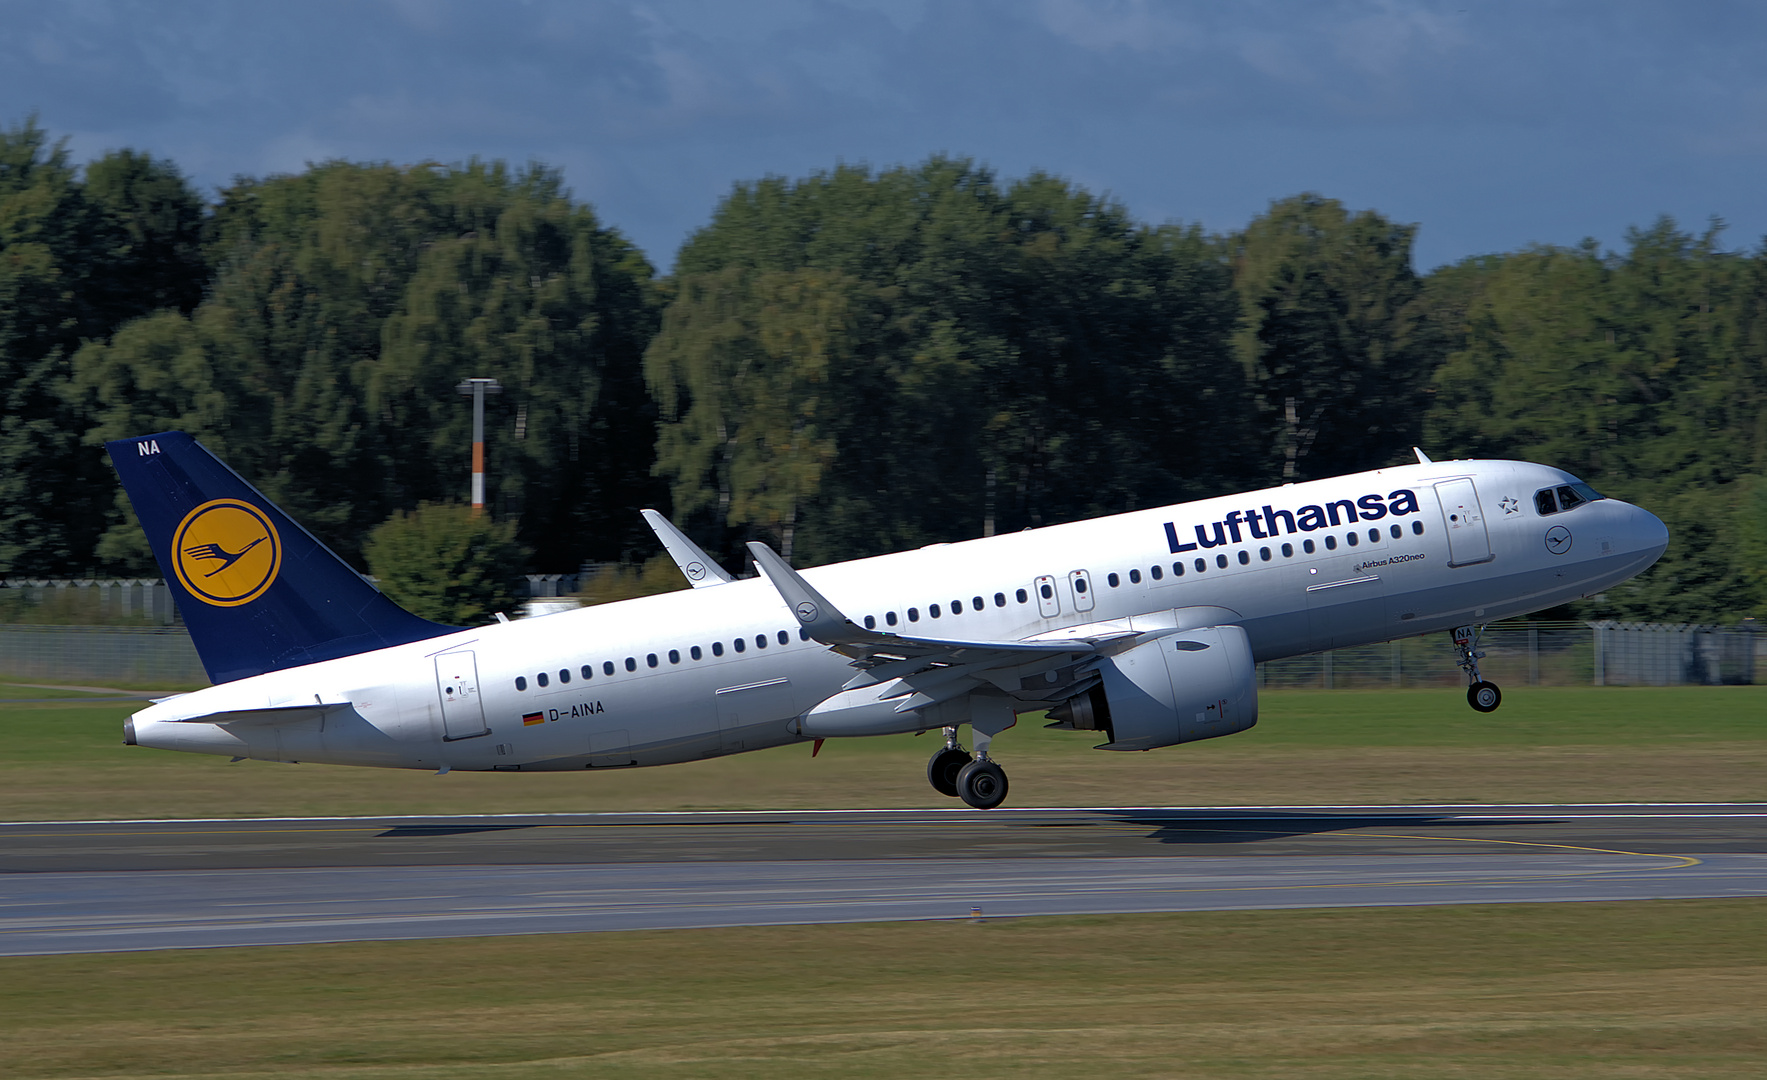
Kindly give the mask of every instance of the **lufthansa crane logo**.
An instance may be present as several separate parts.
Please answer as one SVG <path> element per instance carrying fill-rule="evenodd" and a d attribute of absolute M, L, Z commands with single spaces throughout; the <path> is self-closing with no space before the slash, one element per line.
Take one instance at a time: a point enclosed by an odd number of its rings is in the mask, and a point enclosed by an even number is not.
<path fill-rule="evenodd" d="M 172 561 L 179 581 L 194 597 L 210 605 L 226 607 L 243 605 L 261 596 L 277 578 L 282 554 L 279 535 L 264 511 L 248 503 L 232 499 L 218 499 L 201 504 L 184 517 L 172 539 Z"/>

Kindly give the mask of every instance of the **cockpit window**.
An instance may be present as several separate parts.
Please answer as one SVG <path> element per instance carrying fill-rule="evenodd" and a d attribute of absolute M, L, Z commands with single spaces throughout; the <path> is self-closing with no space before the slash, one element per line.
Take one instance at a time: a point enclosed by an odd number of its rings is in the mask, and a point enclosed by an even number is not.
<path fill-rule="evenodd" d="M 1538 490 L 1534 496 L 1537 512 L 1542 516 L 1562 511 L 1568 511 L 1586 503 L 1600 500 L 1606 498 L 1586 484 L 1579 482 Z"/>

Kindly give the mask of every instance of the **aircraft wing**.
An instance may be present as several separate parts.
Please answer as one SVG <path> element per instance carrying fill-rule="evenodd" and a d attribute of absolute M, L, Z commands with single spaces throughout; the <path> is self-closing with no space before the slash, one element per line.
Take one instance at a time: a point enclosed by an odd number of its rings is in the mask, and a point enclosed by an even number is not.
<path fill-rule="evenodd" d="M 735 579 L 725 571 L 688 537 L 661 514 L 646 508 L 641 513 L 669 554 L 694 588 L 710 587 L 731 582 Z"/>
<path fill-rule="evenodd" d="M 868 630 L 851 621 L 765 544 L 748 544 L 758 566 L 774 586 L 809 636 L 847 657 L 860 672 L 843 687 L 841 709 L 864 708 L 868 713 L 887 702 L 894 714 L 923 709 L 979 691 L 1002 692 L 1028 701 L 1045 696 L 1064 697 L 1093 677 L 1086 661 L 1117 644 L 1145 638 L 1148 632 L 1124 628 L 1019 641 L 934 638 Z"/>

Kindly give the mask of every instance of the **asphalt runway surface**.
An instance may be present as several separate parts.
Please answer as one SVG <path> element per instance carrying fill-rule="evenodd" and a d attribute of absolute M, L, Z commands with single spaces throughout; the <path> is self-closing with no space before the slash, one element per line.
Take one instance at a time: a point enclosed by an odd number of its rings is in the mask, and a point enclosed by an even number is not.
<path fill-rule="evenodd" d="M 1346 807 L 765 812 L 31 823 L 0 824 L 0 955 L 697 927 L 1129 912 L 1767 896 L 1767 804 L 1720 805 Z"/>

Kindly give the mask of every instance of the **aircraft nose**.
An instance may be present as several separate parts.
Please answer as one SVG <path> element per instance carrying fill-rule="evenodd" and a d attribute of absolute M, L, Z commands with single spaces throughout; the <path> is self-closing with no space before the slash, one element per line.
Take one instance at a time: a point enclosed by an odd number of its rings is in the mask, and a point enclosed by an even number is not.
<path fill-rule="evenodd" d="M 1633 545 L 1641 553 L 1649 556 L 1649 564 L 1655 562 L 1666 550 L 1669 540 L 1669 533 L 1665 523 L 1655 515 L 1640 507 L 1629 504 L 1629 530 Z"/>

